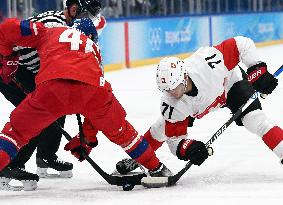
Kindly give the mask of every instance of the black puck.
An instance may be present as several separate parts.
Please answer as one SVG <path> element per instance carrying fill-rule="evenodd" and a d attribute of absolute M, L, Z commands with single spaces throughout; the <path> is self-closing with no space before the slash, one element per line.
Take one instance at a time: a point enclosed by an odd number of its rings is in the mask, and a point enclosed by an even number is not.
<path fill-rule="evenodd" d="M 124 184 L 123 185 L 123 191 L 131 191 L 135 186 L 135 185 L 130 183 L 126 183 Z"/>

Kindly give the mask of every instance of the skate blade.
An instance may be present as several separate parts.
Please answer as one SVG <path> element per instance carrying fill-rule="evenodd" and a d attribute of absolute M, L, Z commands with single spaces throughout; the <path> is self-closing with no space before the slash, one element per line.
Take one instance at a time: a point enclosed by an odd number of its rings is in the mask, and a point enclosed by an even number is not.
<path fill-rule="evenodd" d="M 21 183 L 24 185 L 22 186 L 14 186 L 9 184 L 9 182 L 12 180 L 7 180 L 3 181 L 1 180 L 0 186 L 0 190 L 11 191 L 23 191 L 21 190 L 28 191 L 32 191 L 36 189 L 37 187 L 37 181 L 26 181 L 22 180 Z"/>
<path fill-rule="evenodd" d="M 12 186 L 8 184 L 2 185 L 4 184 L 1 184 L 0 189 L 0 190 L 9 191 L 20 191 L 24 190 L 24 187 L 22 186 Z"/>
<path fill-rule="evenodd" d="M 37 172 L 36 172 L 39 177 L 42 178 L 69 178 L 73 177 L 73 175 L 72 170 L 66 171 L 59 171 L 59 173 L 57 174 L 50 174 L 47 172 L 47 168 L 37 168 Z"/>
<path fill-rule="evenodd" d="M 114 170 L 111 175 L 114 176 L 132 176 L 137 175 L 144 174 L 144 172 L 130 172 L 126 174 L 123 175 L 121 174 L 116 170 Z"/>
<path fill-rule="evenodd" d="M 37 181 L 26 181 L 22 180 L 21 182 L 23 183 L 23 190 L 26 191 L 32 191 L 36 189 L 37 189 Z"/>
<path fill-rule="evenodd" d="M 168 186 L 168 177 L 143 177 L 141 180 L 141 185 L 147 188 L 159 188 Z"/>

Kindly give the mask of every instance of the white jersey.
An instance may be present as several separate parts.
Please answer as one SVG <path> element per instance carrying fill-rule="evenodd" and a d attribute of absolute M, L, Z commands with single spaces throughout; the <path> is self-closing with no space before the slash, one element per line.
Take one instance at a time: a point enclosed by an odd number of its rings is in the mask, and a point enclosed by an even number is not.
<path fill-rule="evenodd" d="M 189 116 L 199 119 L 210 112 L 215 110 L 226 103 L 227 93 L 234 83 L 242 79 L 240 70 L 236 65 L 241 61 L 248 67 L 254 65 L 260 61 L 256 52 L 256 48 L 253 41 L 251 39 L 239 36 L 231 39 L 229 39 L 214 47 L 203 47 L 199 49 L 190 57 L 184 60 L 184 65 L 197 90 L 197 96 L 189 96 L 185 94 L 179 99 L 174 98 L 170 94 L 165 92 L 161 99 L 161 111 L 162 117 L 151 127 L 150 132 L 155 139 L 159 141 L 165 141 L 169 139 L 174 141 L 178 138 L 185 138 L 187 135 L 186 128 L 184 125 Z M 169 142 L 169 147 L 172 142 Z M 173 143 L 175 148 L 176 143 Z M 175 154 L 174 151 L 170 150 Z"/>

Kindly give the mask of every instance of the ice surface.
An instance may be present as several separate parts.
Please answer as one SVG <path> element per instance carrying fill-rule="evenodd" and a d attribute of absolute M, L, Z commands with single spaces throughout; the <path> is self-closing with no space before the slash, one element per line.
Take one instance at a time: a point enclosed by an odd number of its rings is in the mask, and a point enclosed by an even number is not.
<path fill-rule="evenodd" d="M 138 205 L 155 204 L 230 204 L 267 204 L 283 203 L 283 165 L 279 165 L 279 160 L 264 144 L 258 137 L 251 134 L 242 128 L 232 124 L 219 138 L 213 145 L 215 154 L 206 161 L 201 167 L 193 166 L 180 180 L 176 186 L 156 189 L 147 189 L 137 185 L 131 192 L 124 192 L 121 187 L 111 186 L 104 181 L 87 162 L 79 162 L 62 148 L 67 141 L 63 138 L 58 155 L 63 159 L 74 163 L 74 177 L 70 179 L 40 179 L 37 190 L 29 192 L 16 192 L 0 191 L 0 205 L 21 205 L 25 203 L 29 205 L 49 205 L 53 204 L 68 205 L 87 204 L 91 205 L 98 204 L 134 204 Z M 154 66 L 146 66 L 146 67 L 106 73 L 106 77 L 112 84 L 115 94 L 128 113 L 128 120 L 142 133 L 146 132 L 149 127 L 159 116 L 159 105 L 160 93 L 155 84 L 155 71 Z M 112 172 L 117 161 L 127 156 L 119 147 L 113 144 L 99 133 L 99 146 L 92 151 L 91 156 L 107 173 Z M 228 110 L 222 109 L 203 118 L 195 123 L 194 127 L 188 131 L 191 137 L 205 141 L 231 116 Z M 261 100 L 266 114 L 276 123 L 283 127 L 283 110 L 282 101 L 283 81 L 281 76 L 279 82 L 280 84 L 274 93 L 265 100 Z M 283 63 L 282 56 L 283 45 L 278 45 L 258 49 L 262 59 L 267 62 L 272 73 Z M 186 164 L 172 156 L 165 144 L 157 153 L 160 158 L 172 171 L 176 172 Z M 1 130 L 7 120 L 13 108 L 0 94 L 0 124 Z M 71 135 L 75 135 L 78 130 L 76 116 L 68 116 L 65 128 Z M 36 171 L 34 154 L 27 164 L 27 171 Z"/>

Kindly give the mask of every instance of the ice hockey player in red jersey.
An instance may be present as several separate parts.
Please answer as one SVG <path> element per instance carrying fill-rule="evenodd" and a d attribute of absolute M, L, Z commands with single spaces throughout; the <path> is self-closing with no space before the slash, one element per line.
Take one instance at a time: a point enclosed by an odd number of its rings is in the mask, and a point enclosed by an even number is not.
<path fill-rule="evenodd" d="M 187 58 L 183 61 L 176 57 L 167 57 L 162 59 L 157 68 L 156 78 L 158 87 L 163 93 L 160 107 L 162 116 L 153 124 L 144 136 L 150 144 L 154 150 L 158 149 L 166 140 L 171 152 L 181 160 L 199 161 L 200 164 L 207 157 L 204 144 L 198 141 L 187 139 L 187 128 L 190 120 L 195 118 L 200 119 L 207 114 L 225 105 L 234 113 L 251 97 L 255 90 L 265 94 L 271 94 L 278 84 L 278 80 L 273 75 L 268 72 L 266 63 L 261 61 L 257 52 L 254 42 L 250 39 L 242 36 L 238 36 L 224 41 L 220 44 L 212 47 L 203 47 L 197 50 L 191 57 Z M 259 99 L 257 99 L 240 115 L 236 121 L 236 125 L 243 126 L 249 131 L 259 136 L 268 147 L 281 159 L 283 158 L 283 132 L 281 128 L 270 122 L 262 110 Z M 126 173 L 137 167 L 136 163 L 129 159 L 125 159 L 117 163 L 117 171 Z M 202 160 L 190 158 L 191 152 L 201 152 Z M 240 61 L 247 66 L 247 74 L 242 72 L 238 65 Z"/>
<path fill-rule="evenodd" d="M 66 150 L 70 150 L 74 156 L 83 161 L 82 150 L 90 151 L 97 143 L 95 135 L 98 130 L 102 131 L 105 136 L 114 143 L 121 146 L 130 156 L 149 170 L 153 170 L 162 165 L 150 146 L 138 133 L 134 128 L 126 119 L 126 112 L 113 94 L 111 86 L 104 78 L 102 60 L 99 47 L 91 39 L 93 36 L 90 27 L 95 25 L 88 19 L 82 20 L 81 24 L 88 23 L 85 34 L 73 28 L 67 27 L 60 27 L 46 28 L 42 23 L 35 23 L 28 21 L 20 21 L 16 19 L 8 19 L 0 25 L 0 52 L 1 56 L 7 56 L 11 54 L 13 45 L 31 47 L 36 48 L 39 54 L 41 60 L 41 64 L 38 75 L 36 77 L 36 89 L 25 98 L 12 112 L 10 116 L 10 122 L 7 122 L 0 135 L 0 171 L 16 156 L 19 150 L 33 137 L 37 135 L 46 127 L 60 117 L 64 115 L 79 113 L 83 115 L 86 119 L 83 125 L 84 133 L 86 137 L 85 142 L 81 143 L 78 137 L 73 138 L 65 147 Z"/>
<path fill-rule="evenodd" d="M 36 189 L 39 178 L 52 177 L 72 177 L 73 164 L 62 160 L 56 154 L 59 148 L 62 135 L 52 124 L 41 132 L 39 137 L 36 137 L 30 141 L 28 145 L 21 149 L 17 156 L 5 169 L 0 172 L 0 190 L 17 190 L 21 189 L 28 190 L 32 190 Z M 16 106 L 26 97 L 26 94 L 32 92 L 35 88 L 35 78 L 40 66 L 40 59 L 36 50 L 37 49 L 26 47 L 14 47 L 14 55 L 9 56 L 12 58 L 0 60 L 0 91 L 6 99 Z M 97 0 L 63 0 L 63 6 L 64 10 L 60 11 L 48 11 L 29 18 L 27 19 L 33 22 L 41 22 L 47 27 L 70 26 L 76 17 L 81 18 L 81 16 L 90 16 L 96 27 L 97 31 L 101 32 L 105 26 L 106 22 L 99 12 L 101 11 L 101 3 Z M 37 167 L 36 174 L 30 173 L 25 169 L 25 165 L 32 155 L 36 148 L 36 163 Z M 15 187 L 9 184 L 11 180 L 21 181 L 26 186 L 22 187 L 17 186 Z M 58 123 L 64 128 L 65 115 L 55 122 Z M 57 174 L 48 174 L 50 169 L 55 169 Z M 84 3 L 84 7 L 79 5 Z M 11 62 L 19 62 L 15 63 L 11 64 Z"/>

